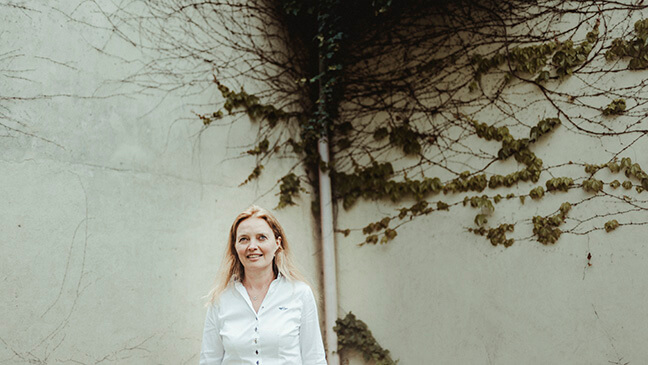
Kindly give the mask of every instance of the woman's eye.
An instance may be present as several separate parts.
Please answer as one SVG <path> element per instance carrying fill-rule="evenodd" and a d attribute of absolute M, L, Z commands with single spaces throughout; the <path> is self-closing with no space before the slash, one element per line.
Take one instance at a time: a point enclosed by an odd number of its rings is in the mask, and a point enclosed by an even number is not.
<path fill-rule="evenodd" d="M 247 238 L 243 237 L 239 239 L 239 243 L 241 243 L 247 241 Z"/>
<path fill-rule="evenodd" d="M 267 239 L 266 236 L 262 235 L 258 238 L 261 240 L 266 240 Z"/>

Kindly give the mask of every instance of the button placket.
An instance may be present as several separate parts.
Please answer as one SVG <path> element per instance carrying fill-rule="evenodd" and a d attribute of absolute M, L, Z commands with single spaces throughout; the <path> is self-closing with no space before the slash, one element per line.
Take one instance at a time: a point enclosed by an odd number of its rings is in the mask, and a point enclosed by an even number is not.
<path fill-rule="evenodd" d="M 268 298 L 274 290 L 278 279 L 275 279 L 271 284 L 266 296 L 263 301 L 259 311 L 255 315 L 255 324 L 254 331 L 255 331 L 254 335 L 255 353 L 257 359 L 255 363 L 257 365 L 263 365 L 259 354 L 259 341 L 260 337 L 259 330 L 260 325 L 259 324 L 259 318 L 264 312 L 266 305 L 263 303 L 267 302 Z"/>
<path fill-rule="evenodd" d="M 255 354 L 257 358 L 256 364 L 258 365 L 260 364 L 259 357 L 259 350 L 258 346 L 259 332 L 258 334 L 259 321 L 258 314 L 255 318 L 254 337 L 255 335 L 254 342 L 256 346 L 255 347 Z"/>

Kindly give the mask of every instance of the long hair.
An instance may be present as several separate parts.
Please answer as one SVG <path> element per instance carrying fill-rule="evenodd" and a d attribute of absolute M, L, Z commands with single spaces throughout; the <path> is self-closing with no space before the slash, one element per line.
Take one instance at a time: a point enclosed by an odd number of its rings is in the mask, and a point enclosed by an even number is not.
<path fill-rule="evenodd" d="M 274 216 L 268 211 L 258 206 L 252 205 L 237 216 L 232 225 L 229 232 L 228 241 L 222 263 L 217 277 L 212 288 L 207 296 L 209 299 L 207 306 L 217 301 L 221 293 L 234 281 L 243 281 L 245 277 L 245 273 L 244 268 L 238 257 L 235 246 L 237 229 L 241 222 L 251 217 L 260 218 L 266 221 L 272 230 L 276 238 L 282 237 L 280 246 L 276 252 L 273 261 L 273 270 L 277 276 L 278 272 L 289 280 L 306 282 L 310 287 L 309 283 L 296 267 L 288 240 L 282 227 Z"/>

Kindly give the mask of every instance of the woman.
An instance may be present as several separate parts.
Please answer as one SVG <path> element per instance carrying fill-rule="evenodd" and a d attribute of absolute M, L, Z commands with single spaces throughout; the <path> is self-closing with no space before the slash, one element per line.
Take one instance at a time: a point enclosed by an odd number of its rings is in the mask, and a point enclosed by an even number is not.
<path fill-rule="evenodd" d="M 268 211 L 252 205 L 236 218 L 230 229 L 228 243 L 220 275 L 210 294 L 210 301 L 204 328 L 200 364 L 299 365 L 326 365 L 325 355 L 320 331 L 315 298 L 311 289 L 293 263 L 289 245 L 282 227 Z"/>

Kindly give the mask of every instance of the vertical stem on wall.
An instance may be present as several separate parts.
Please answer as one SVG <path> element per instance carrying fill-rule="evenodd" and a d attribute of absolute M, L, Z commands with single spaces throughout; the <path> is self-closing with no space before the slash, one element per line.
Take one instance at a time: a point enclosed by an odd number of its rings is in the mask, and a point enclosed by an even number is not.
<path fill-rule="evenodd" d="M 335 247 L 331 186 L 331 182 L 328 170 L 324 171 L 320 167 L 319 171 L 320 203 L 320 220 L 322 244 L 324 297 L 325 327 L 328 365 L 339 365 L 339 357 L 337 353 L 337 334 L 333 329 L 338 318 L 337 309 L 337 289 Z M 318 143 L 318 150 L 322 162 L 328 164 L 329 158 L 328 138 L 323 134 Z"/>

